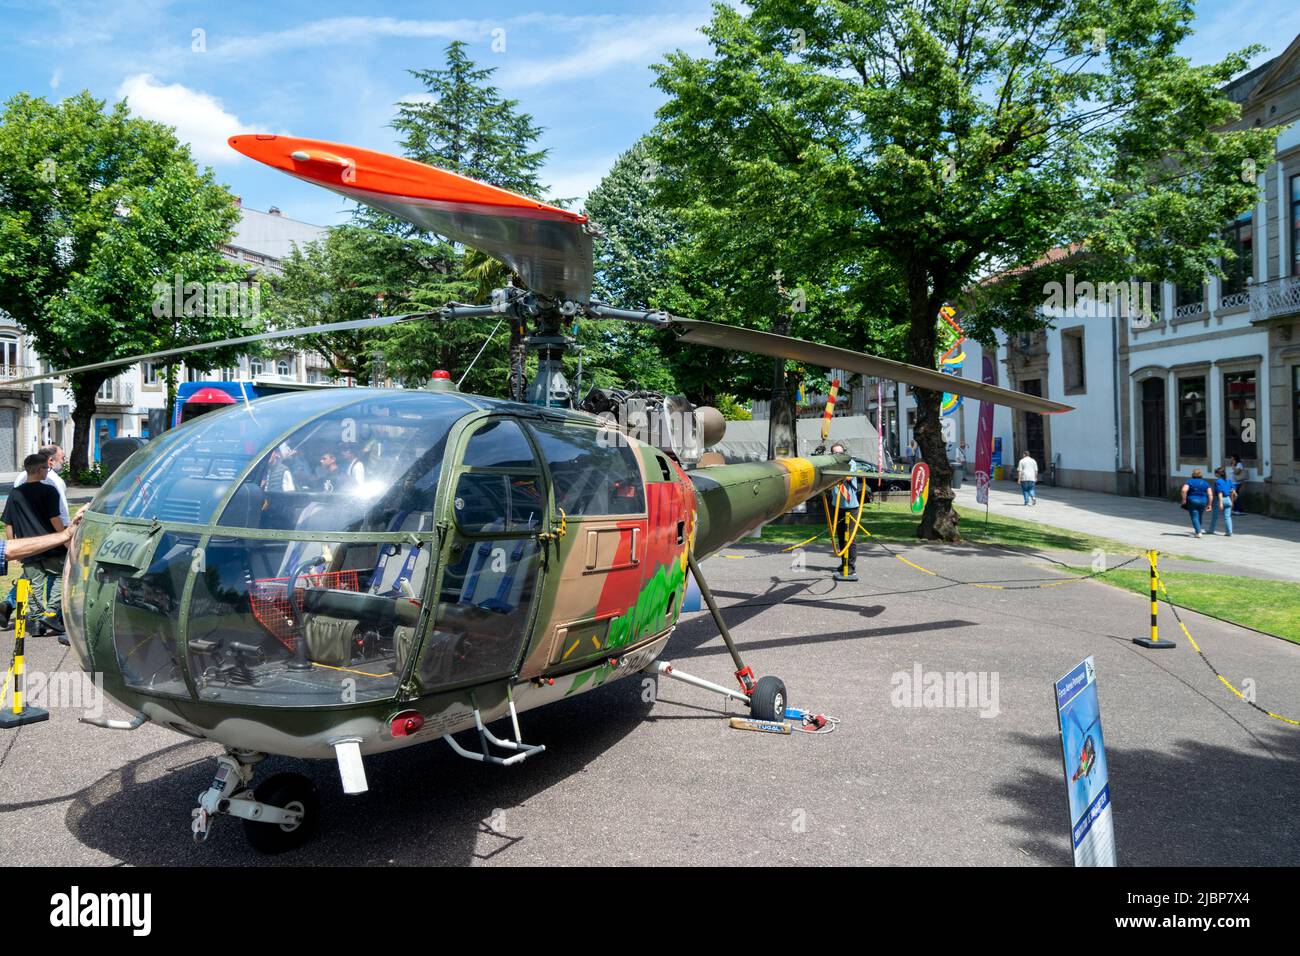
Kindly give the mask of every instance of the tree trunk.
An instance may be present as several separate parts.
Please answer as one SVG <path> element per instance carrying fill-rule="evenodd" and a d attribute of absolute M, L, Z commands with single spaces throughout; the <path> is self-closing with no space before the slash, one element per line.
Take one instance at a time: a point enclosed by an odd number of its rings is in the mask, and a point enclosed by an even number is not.
<path fill-rule="evenodd" d="M 103 373 L 91 372 L 71 377 L 70 383 L 74 401 L 73 414 L 74 432 L 70 460 L 71 483 L 75 482 L 79 472 L 88 470 L 91 459 L 90 455 L 93 445 L 92 424 L 97 405 L 97 393 L 108 376 Z"/>
<path fill-rule="evenodd" d="M 960 542 L 959 515 L 953 508 L 952 469 L 949 463 L 940 421 L 941 393 L 915 388 L 913 394 L 917 407 L 916 423 L 914 433 L 922 457 L 930 469 L 929 499 L 917 530 L 918 539 Z M 910 329 L 908 339 L 909 363 L 926 368 L 934 368 L 937 339 L 937 316 L 943 300 L 929 288 L 928 274 L 921 272 L 909 281 Z"/>

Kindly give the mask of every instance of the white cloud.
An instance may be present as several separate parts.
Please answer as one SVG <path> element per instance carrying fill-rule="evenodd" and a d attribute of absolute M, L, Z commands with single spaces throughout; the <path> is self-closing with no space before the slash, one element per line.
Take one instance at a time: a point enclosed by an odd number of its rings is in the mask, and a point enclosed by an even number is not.
<path fill-rule="evenodd" d="M 57 90 L 61 82 L 62 76 L 62 68 L 56 68 L 52 74 L 49 82 L 51 88 Z"/>
<path fill-rule="evenodd" d="M 334 17 L 312 22 L 286 30 L 223 39 L 209 35 L 209 51 L 212 56 L 230 58 L 260 58 L 287 50 L 334 45 L 351 45 L 365 40 L 381 38 L 448 39 L 471 39 L 487 35 L 493 25 L 489 21 L 465 19 L 451 20 L 406 20 L 387 17 Z"/>
<path fill-rule="evenodd" d="M 548 169 L 543 175 L 543 180 L 549 184 L 551 196 L 561 198 L 576 198 L 576 202 L 569 207 L 576 210 L 584 206 L 587 196 L 600 182 L 609 171 L 617 158 L 617 154 L 591 160 L 583 163 L 568 163 L 555 170 Z"/>
<path fill-rule="evenodd" d="M 569 55 L 561 57 L 549 56 L 543 60 L 515 60 L 503 65 L 497 77 L 504 86 L 517 88 L 543 85 L 557 81 L 586 78 L 615 69 L 625 70 L 657 61 L 665 54 L 675 49 L 700 50 L 708 44 L 700 30 L 703 20 L 693 16 L 598 17 L 584 24 L 574 23 L 568 26 L 584 34 L 583 43 Z"/>
<path fill-rule="evenodd" d="M 177 84 L 164 84 L 147 72 L 126 77 L 117 91 L 117 96 L 127 98 L 132 112 L 137 116 L 175 127 L 178 138 L 191 146 L 195 160 L 209 165 L 235 162 L 239 156 L 227 145 L 227 138 L 238 133 L 267 132 L 265 128 L 243 123 L 233 114 L 226 111 L 214 96 Z"/>

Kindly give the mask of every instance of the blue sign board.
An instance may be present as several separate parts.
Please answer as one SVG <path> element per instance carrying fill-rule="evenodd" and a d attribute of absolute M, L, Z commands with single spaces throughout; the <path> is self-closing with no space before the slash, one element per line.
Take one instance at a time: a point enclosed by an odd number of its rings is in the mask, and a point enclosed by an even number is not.
<path fill-rule="evenodd" d="M 1108 776 L 1097 691 L 1094 659 L 1090 656 L 1055 683 L 1059 727 L 1062 743 L 1074 862 L 1076 866 L 1116 866 L 1116 857 Z"/>

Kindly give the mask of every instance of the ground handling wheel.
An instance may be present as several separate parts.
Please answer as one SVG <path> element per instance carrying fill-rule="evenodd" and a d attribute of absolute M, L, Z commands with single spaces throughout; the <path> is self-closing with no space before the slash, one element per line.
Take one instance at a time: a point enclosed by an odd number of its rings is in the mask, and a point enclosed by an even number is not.
<path fill-rule="evenodd" d="M 313 783 L 305 776 L 295 773 L 283 773 L 272 776 L 256 788 L 255 795 L 258 802 L 281 808 L 300 811 L 304 815 L 300 823 L 289 825 L 268 823 L 250 820 L 243 820 L 245 835 L 250 845 L 260 853 L 277 854 L 299 848 L 309 841 L 318 827 L 320 812 L 319 800 Z"/>
<path fill-rule="evenodd" d="M 785 685 L 779 678 L 768 676 L 759 678 L 750 697 L 751 716 L 759 720 L 779 721 L 784 719 L 787 697 Z"/>

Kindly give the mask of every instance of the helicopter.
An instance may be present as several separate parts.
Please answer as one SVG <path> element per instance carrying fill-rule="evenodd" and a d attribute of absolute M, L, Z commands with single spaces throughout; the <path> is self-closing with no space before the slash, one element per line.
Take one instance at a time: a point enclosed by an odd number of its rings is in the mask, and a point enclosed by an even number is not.
<path fill-rule="evenodd" d="M 220 816 L 238 818 L 255 850 L 275 854 L 303 846 L 320 827 L 320 799 L 306 775 L 281 772 L 254 786 L 255 767 L 268 755 L 336 760 L 344 793 L 366 792 L 365 756 L 440 740 L 465 759 L 507 768 L 544 754 L 545 744 L 525 742 L 519 714 L 636 674 L 667 677 L 740 702 L 759 720 L 783 719 L 789 694 L 778 676 L 753 674 L 724 623 L 698 562 L 847 477 L 844 454 L 690 468 L 694 452 L 719 440 L 725 423 L 715 410 L 647 395 L 600 396 L 581 411 L 561 371 L 574 319 L 628 321 L 668 330 L 680 341 L 839 368 L 1043 413 L 1068 412 L 1069 406 L 903 363 L 768 332 L 610 306 L 592 298 L 594 229 L 585 216 L 414 161 L 354 147 L 288 136 L 249 134 L 228 141 L 246 156 L 501 259 L 513 276 L 484 306 L 450 303 L 439 310 L 272 331 L 48 373 L 60 375 L 293 336 L 397 324 L 507 316 L 538 355 L 537 373 L 521 401 L 464 394 L 441 371 L 422 389 L 342 388 L 276 395 L 203 415 L 161 435 L 124 462 L 98 492 L 70 542 L 63 592 L 66 631 L 82 669 L 102 679 L 106 695 L 135 715 L 128 720 L 81 718 L 103 729 L 134 730 L 148 722 L 223 746 L 213 779 L 191 812 L 193 838 L 205 842 Z M 735 665 L 733 688 L 689 674 L 660 657 L 679 618 L 689 577 L 694 578 Z M 489 726 L 504 719 L 508 730 L 500 737 Z M 472 732 L 476 747 L 456 739 Z"/>

